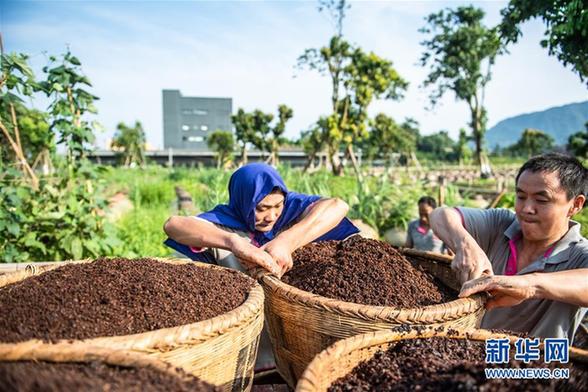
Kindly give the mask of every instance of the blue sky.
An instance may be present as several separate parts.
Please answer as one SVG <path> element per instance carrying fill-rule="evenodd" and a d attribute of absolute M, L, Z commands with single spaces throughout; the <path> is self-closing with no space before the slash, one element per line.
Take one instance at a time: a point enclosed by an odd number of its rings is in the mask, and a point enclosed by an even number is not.
<path fill-rule="evenodd" d="M 184 96 L 233 97 L 233 110 L 242 107 L 247 110 L 259 109 L 275 113 L 279 104 L 284 103 L 293 108 L 295 117 L 287 125 L 287 136 L 295 137 L 330 109 L 330 84 L 328 78 L 311 71 L 298 71 L 294 68 L 297 58 L 305 49 L 325 45 L 334 31 L 327 16 L 318 12 L 316 1 L 185 1 L 181 2 L 165 1 L 5 1 L 0 2 L 0 27 L 4 40 L 5 51 L 27 52 L 39 78 L 48 54 L 62 54 L 67 46 L 82 61 L 84 73 L 93 81 L 93 93 L 100 97 L 98 119 L 107 130 L 98 137 L 98 146 L 103 147 L 118 122 L 142 121 L 151 146 L 162 147 L 162 116 L 161 89 L 180 89 Z M 349 41 L 392 61 L 401 75 L 410 82 L 409 90 L 401 102 L 378 101 L 371 105 L 370 113 L 384 112 L 401 122 L 406 116 L 419 120 L 424 134 L 446 129 L 455 137 L 468 121 L 467 105 L 448 94 L 435 112 L 427 111 L 427 92 L 419 88 L 427 72 L 416 64 L 423 49 L 418 43 L 424 38 L 417 30 L 423 26 L 425 16 L 442 8 L 472 3 L 453 1 L 357 1 L 352 4 L 344 23 L 344 34 Z M 579 78 L 539 46 L 545 26 L 538 20 L 523 24 L 523 36 L 519 43 L 509 48 L 510 54 L 498 58 L 486 95 L 486 100 L 490 126 L 507 117 L 588 99 L 588 91 Z M 497 23 L 504 1 L 472 2 L 486 11 L 488 26 Z M 37 107 L 46 104 L 38 100 Z"/>

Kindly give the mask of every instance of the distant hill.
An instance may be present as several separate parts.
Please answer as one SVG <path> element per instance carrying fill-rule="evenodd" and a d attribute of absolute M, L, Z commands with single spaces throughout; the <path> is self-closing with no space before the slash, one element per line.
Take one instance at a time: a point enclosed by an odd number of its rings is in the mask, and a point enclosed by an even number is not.
<path fill-rule="evenodd" d="M 554 107 L 543 111 L 519 115 L 501 121 L 487 131 L 486 136 L 487 145 L 490 151 L 497 145 L 501 147 L 505 147 L 515 143 L 526 128 L 532 128 L 544 131 L 552 136 L 558 145 L 562 145 L 567 143 L 568 136 L 579 131 L 584 129 L 584 125 L 588 120 L 588 101 L 578 103 L 574 103 L 558 107 Z"/>

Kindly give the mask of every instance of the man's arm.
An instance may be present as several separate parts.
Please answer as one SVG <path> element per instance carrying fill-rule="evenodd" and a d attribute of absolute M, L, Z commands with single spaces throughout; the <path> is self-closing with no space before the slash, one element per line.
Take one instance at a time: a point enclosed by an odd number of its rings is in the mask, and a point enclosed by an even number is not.
<path fill-rule="evenodd" d="M 270 254 L 250 244 L 248 240 L 235 233 L 228 232 L 217 227 L 212 223 L 199 219 L 194 219 L 193 217 L 173 216 L 167 220 L 164 226 L 165 233 L 171 238 L 179 243 L 193 247 L 200 248 L 212 247 L 229 250 L 248 268 L 253 264 L 260 266 L 275 274 L 279 274 L 280 269 L 273 260 Z"/>
<path fill-rule="evenodd" d="M 488 309 L 507 306 L 514 306 L 528 299 L 548 299 L 588 308 L 588 268 L 570 270 L 546 273 L 533 273 L 524 275 L 506 276 L 493 276 L 483 277 L 464 283 L 459 297 L 466 297 L 479 292 L 488 291 L 493 297 L 485 304 Z"/>
<path fill-rule="evenodd" d="M 321 199 L 313 204 L 310 210 L 308 210 L 300 221 L 281 233 L 263 247 L 267 252 L 271 254 L 282 268 L 282 273 L 284 273 L 292 267 L 292 261 L 291 254 L 297 249 L 307 244 L 336 227 L 347 214 L 349 207 L 343 200 L 336 198 L 330 198 L 328 199 Z"/>
<path fill-rule="evenodd" d="M 463 227 L 460 215 L 455 209 L 447 207 L 441 207 L 434 210 L 430 216 L 430 224 L 433 231 L 455 254 L 452 264 L 452 268 L 457 271 L 461 283 L 480 277 L 483 274 L 492 275 L 493 272 L 491 264 L 487 256 L 467 230 Z"/>

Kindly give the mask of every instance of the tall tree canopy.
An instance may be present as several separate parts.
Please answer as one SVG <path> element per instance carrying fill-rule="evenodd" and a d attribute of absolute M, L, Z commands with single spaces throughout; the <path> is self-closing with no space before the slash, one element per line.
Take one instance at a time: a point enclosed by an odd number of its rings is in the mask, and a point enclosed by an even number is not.
<path fill-rule="evenodd" d="M 394 119 L 380 112 L 370 123 L 370 129 L 368 142 L 366 144 L 368 156 L 381 158 L 385 160 L 387 166 L 390 165 L 393 154 L 400 154 L 405 156 L 408 161 L 416 149 L 417 140 L 419 136 L 418 128 L 414 127 L 415 123 L 409 119 L 402 124 L 398 124 Z"/>
<path fill-rule="evenodd" d="M 345 150 L 346 154 L 350 159 L 359 178 L 361 177 L 353 146 L 367 137 L 368 116 L 366 111 L 373 100 L 381 98 L 399 100 L 409 84 L 392 67 L 392 62 L 372 53 L 368 53 L 352 45 L 343 38 L 343 21 L 349 6 L 344 0 L 321 0 L 319 4 L 319 11 L 327 12 L 334 24 L 335 32 L 327 45 L 320 48 L 307 49 L 298 59 L 298 67 L 317 71 L 323 75 L 328 75 L 331 81 L 331 114 L 317 122 L 318 127 L 324 131 L 323 139 L 327 148 L 334 175 L 341 175 L 343 169 L 339 156 L 341 145 Z"/>
<path fill-rule="evenodd" d="M 434 107 L 448 91 L 452 91 L 457 99 L 467 103 L 470 113 L 470 124 L 476 148 L 476 157 L 483 175 L 489 171 L 489 164 L 484 149 L 484 139 L 487 118 L 484 103 L 484 94 L 485 88 L 491 78 L 491 70 L 496 58 L 503 50 L 497 29 L 486 27 L 482 22 L 485 14 L 483 10 L 470 6 L 463 6 L 454 10 L 446 9 L 430 15 L 426 18 L 427 25 L 419 31 L 431 37 L 421 43 L 426 48 L 421 58 L 421 65 L 430 69 L 423 86 L 433 88 L 429 98 Z"/>
<path fill-rule="evenodd" d="M 141 123 L 137 120 L 133 126 L 128 126 L 122 122 L 117 125 L 117 129 L 112 142 L 112 147 L 122 150 L 123 157 L 125 166 L 138 165 L 143 165 L 145 162 L 145 152 L 146 136 Z"/>
<path fill-rule="evenodd" d="M 501 11 L 503 18 L 500 28 L 501 35 L 506 42 L 516 42 L 523 35 L 519 27 L 523 22 L 533 18 L 541 18 L 546 25 L 545 38 L 541 41 L 541 45 L 548 49 L 548 53 L 555 56 L 566 66 L 571 66 L 575 73 L 577 73 L 582 81 L 586 80 L 588 85 L 588 2 L 584 0 L 511 0 L 506 8 Z"/>
<path fill-rule="evenodd" d="M 270 164 L 275 165 L 278 163 L 278 155 L 279 147 L 284 143 L 285 139 L 283 135 L 285 131 L 286 127 L 286 123 L 293 117 L 293 110 L 286 105 L 282 104 L 278 106 L 278 112 L 277 121 L 275 125 L 271 129 L 271 136 L 268 142 L 269 146 L 270 156 L 269 160 Z"/>
<path fill-rule="evenodd" d="M 236 140 L 240 143 L 241 151 L 241 165 L 247 164 L 247 149 L 249 144 L 253 144 L 255 140 L 255 131 L 252 114 L 245 112 L 245 109 L 239 108 L 236 114 L 231 116 L 232 122 L 235 128 L 235 136 Z"/>
<path fill-rule="evenodd" d="M 571 135 L 568 140 L 568 148 L 572 153 L 578 157 L 583 158 L 588 158 L 588 121 L 585 125 L 585 130 L 576 133 Z"/>
<path fill-rule="evenodd" d="M 553 148 L 554 144 L 554 140 L 552 136 L 540 130 L 528 128 L 523 131 L 519 140 L 513 145 L 508 147 L 507 149 L 511 154 L 519 156 L 525 156 L 529 158 L 540 153 L 546 152 Z"/>
<path fill-rule="evenodd" d="M 225 167 L 230 161 L 231 154 L 233 153 L 235 143 L 232 131 L 217 130 L 208 135 L 206 140 L 209 147 L 216 153 L 217 157 L 217 168 Z"/>

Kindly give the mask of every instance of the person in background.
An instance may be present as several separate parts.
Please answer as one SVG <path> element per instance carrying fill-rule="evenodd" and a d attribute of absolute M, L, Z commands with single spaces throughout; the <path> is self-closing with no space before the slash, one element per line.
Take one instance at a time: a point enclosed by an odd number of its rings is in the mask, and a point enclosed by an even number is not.
<path fill-rule="evenodd" d="M 436 200 L 429 196 L 423 196 L 418 200 L 419 218 L 410 222 L 408 226 L 406 243 L 404 247 L 425 251 L 440 253 L 445 253 L 446 249 L 444 244 L 434 233 L 430 228 L 429 217 L 430 214 L 437 206 Z"/>
<path fill-rule="evenodd" d="M 457 272 L 463 285 L 459 296 L 464 297 L 480 292 L 487 292 L 491 295 L 486 305 L 487 310 L 481 324 L 483 328 L 500 329 L 523 332 L 542 338 L 568 338 L 571 343 L 575 333 L 588 308 L 588 240 L 582 236 L 579 223 L 571 219 L 583 209 L 588 189 L 588 171 L 576 158 L 561 154 L 550 153 L 531 158 L 520 168 L 516 177 L 515 213 L 506 209 L 438 208 L 431 215 L 431 228 L 456 253 L 452 265 Z"/>

